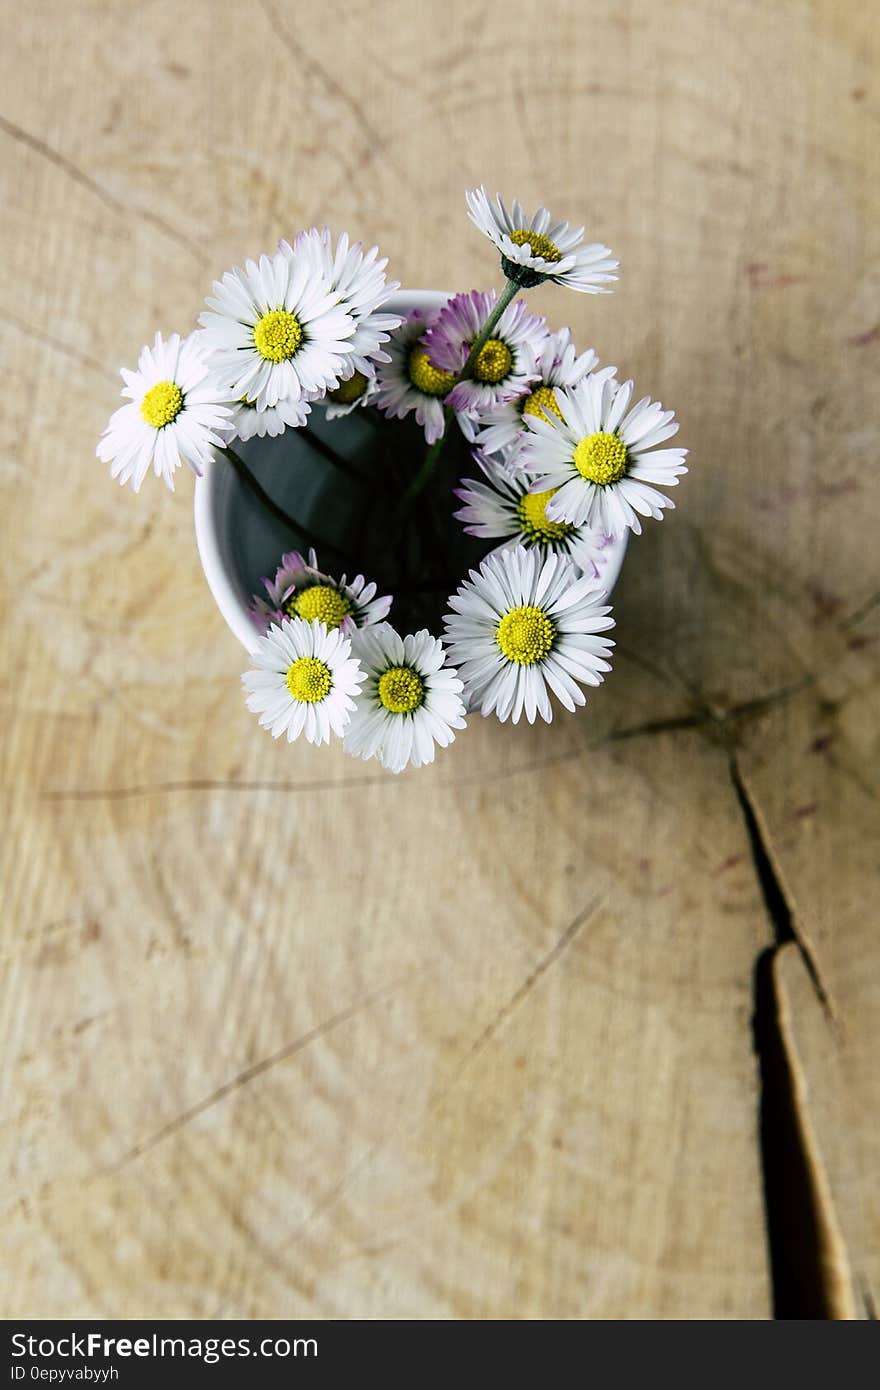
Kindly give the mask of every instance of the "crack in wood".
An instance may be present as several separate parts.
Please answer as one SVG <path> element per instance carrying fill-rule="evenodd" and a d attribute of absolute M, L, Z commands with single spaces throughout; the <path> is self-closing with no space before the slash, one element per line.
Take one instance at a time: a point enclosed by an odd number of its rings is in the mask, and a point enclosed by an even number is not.
<path fill-rule="evenodd" d="M 491 772 L 441 779 L 437 785 L 444 789 L 490 784 L 581 757 L 613 743 L 672 732 L 709 727 L 729 740 L 728 726 L 760 714 L 773 705 L 789 698 L 810 684 L 812 678 L 806 678 L 792 685 L 731 707 L 722 712 L 704 706 L 685 714 L 613 730 L 576 748 L 568 748 L 559 753 Z M 186 792 L 251 792 L 270 791 L 284 793 L 347 791 L 370 787 L 402 787 L 405 783 L 383 774 L 350 778 L 307 781 L 278 781 L 270 779 L 239 780 L 202 778 L 176 780 L 119 787 L 43 788 L 40 794 L 45 801 L 109 801 Z"/>
<path fill-rule="evenodd" d="M 796 948 L 828 1021 L 834 1026 L 834 1012 L 810 948 L 801 937 L 757 809 L 734 756 L 730 760 L 730 775 L 744 821 L 754 868 L 775 940 L 759 954 L 755 964 L 752 1025 L 754 1049 L 760 1072 L 759 1129 L 766 1223 L 774 1312 L 776 1319 L 844 1319 L 852 1317 L 847 1281 L 840 1272 L 847 1262 L 832 1203 L 808 1129 L 803 1081 L 797 1075 L 797 1065 L 775 968 L 782 950 Z"/>
<path fill-rule="evenodd" d="M 877 1320 L 877 1309 L 870 1288 L 866 1279 L 862 1276 L 859 1280 L 862 1302 L 864 1307 L 866 1320 Z"/>
<path fill-rule="evenodd" d="M 796 945 L 817 996 L 830 1024 L 836 1025 L 836 1017 L 830 994 L 821 978 L 819 967 L 810 945 L 804 938 L 798 927 L 792 906 L 775 863 L 770 840 L 762 821 L 761 815 L 734 755 L 730 760 L 730 774 L 743 817 L 755 868 L 767 912 L 772 924 L 776 946 L 790 941 Z"/>

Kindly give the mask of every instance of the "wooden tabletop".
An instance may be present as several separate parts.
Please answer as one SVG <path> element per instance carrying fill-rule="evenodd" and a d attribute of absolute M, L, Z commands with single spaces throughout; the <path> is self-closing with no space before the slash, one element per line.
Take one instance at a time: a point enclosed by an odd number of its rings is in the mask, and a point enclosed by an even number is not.
<path fill-rule="evenodd" d="M 96 0 L 6 2 L 0 65 L 0 349 L 2 353 L 4 658 L 3 1232 L 8 1265 L 4 1317 L 667 1318 L 867 1317 L 880 1299 L 880 965 L 877 772 L 880 279 L 880 13 L 870 1 L 522 0 L 513 8 L 461 0 L 439 5 L 158 0 L 147 6 Z M 531 730 L 477 719 L 433 768 L 394 778 L 333 751 L 274 744 L 242 706 L 242 657 L 207 592 L 192 539 L 191 484 L 119 491 L 93 453 L 126 364 L 156 331 L 190 330 L 214 274 L 315 222 L 379 243 L 404 285 L 469 288 L 497 283 L 497 260 L 465 218 L 464 189 L 480 182 L 587 224 L 622 260 L 616 293 L 599 299 L 545 286 L 529 302 L 678 413 L 692 466 L 674 512 L 632 544 L 617 594 L 616 670 L 583 712 Z"/>

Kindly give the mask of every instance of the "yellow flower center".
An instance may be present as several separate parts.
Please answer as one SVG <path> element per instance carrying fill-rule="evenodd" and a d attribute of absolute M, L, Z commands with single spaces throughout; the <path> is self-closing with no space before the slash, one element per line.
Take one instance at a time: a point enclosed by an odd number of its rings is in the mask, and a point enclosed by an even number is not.
<path fill-rule="evenodd" d="M 552 649 L 557 635 L 556 626 L 544 609 L 531 605 L 525 605 L 509 610 L 501 620 L 496 631 L 496 642 L 504 656 L 510 661 L 520 665 L 533 665 L 544 660 Z"/>
<path fill-rule="evenodd" d="M 368 377 L 359 371 L 355 371 L 349 379 L 340 383 L 338 387 L 328 393 L 328 399 L 340 404 L 350 404 L 358 400 L 364 393 L 368 385 Z"/>
<path fill-rule="evenodd" d="M 455 383 L 454 374 L 438 369 L 431 361 L 427 352 L 417 345 L 410 354 L 408 364 L 408 373 L 411 381 L 418 390 L 427 395 L 438 397 L 447 395 Z"/>
<path fill-rule="evenodd" d="M 497 383 L 509 374 L 513 361 L 512 355 L 507 345 L 499 338 L 489 338 L 479 351 L 473 369 L 474 379 L 487 383 Z"/>
<path fill-rule="evenodd" d="M 255 346 L 260 354 L 266 359 L 275 363 L 283 362 L 294 356 L 301 346 L 303 339 L 303 331 L 299 321 L 295 315 L 285 310 L 273 310 L 264 314 L 255 325 L 253 332 Z"/>
<path fill-rule="evenodd" d="M 160 429 L 173 422 L 183 407 L 184 397 L 178 385 L 170 381 L 163 381 L 156 384 L 145 393 L 141 405 L 141 415 L 145 422 L 152 428 Z"/>
<path fill-rule="evenodd" d="M 300 657 L 288 669 L 286 680 L 287 688 L 295 701 L 306 703 L 316 703 L 325 699 L 332 689 L 332 678 L 330 670 L 324 662 L 314 657 Z"/>
<path fill-rule="evenodd" d="M 316 584 L 302 590 L 293 595 L 287 606 L 288 614 L 308 621 L 317 620 L 325 624 L 329 630 L 338 628 L 345 617 L 352 613 L 352 604 L 345 594 L 330 585 Z"/>
<path fill-rule="evenodd" d="M 526 541 L 531 544 L 544 544 L 563 539 L 573 533 L 577 529 L 572 523 L 552 521 L 546 517 L 546 504 L 558 489 L 554 488 L 547 491 L 524 494 L 517 503 L 516 514 L 520 524 L 521 532 Z"/>
<path fill-rule="evenodd" d="M 381 704 L 390 712 L 396 714 L 411 714 L 420 707 L 424 699 L 424 684 L 421 677 L 412 669 L 407 667 L 393 667 L 385 671 L 378 681 L 377 693 Z"/>
<path fill-rule="evenodd" d="M 561 420 L 562 414 L 558 406 L 553 388 L 542 384 L 525 397 L 521 409 L 523 414 L 536 416 L 550 423 L 548 411 Z"/>
<path fill-rule="evenodd" d="M 597 432 L 580 440 L 575 449 L 573 460 L 576 468 L 585 479 L 599 486 L 604 486 L 615 483 L 625 474 L 627 467 L 627 450 L 625 445 L 617 434 L 606 432 Z"/>
<path fill-rule="evenodd" d="M 548 238 L 541 233 L 526 229 L 518 229 L 509 233 L 510 240 L 516 245 L 522 247 L 526 242 L 530 245 L 532 257 L 541 257 L 545 262 L 557 263 L 562 259 L 562 254 L 558 247 Z"/>

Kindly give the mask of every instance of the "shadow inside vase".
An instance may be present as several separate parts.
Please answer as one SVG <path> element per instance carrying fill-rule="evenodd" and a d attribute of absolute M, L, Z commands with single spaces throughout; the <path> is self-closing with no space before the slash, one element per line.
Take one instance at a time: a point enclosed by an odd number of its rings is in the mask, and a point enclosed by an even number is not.
<path fill-rule="evenodd" d="M 370 408 L 331 421 L 316 408 L 307 428 L 287 431 L 279 437 L 240 441 L 234 446 L 265 492 L 299 524 L 295 530 L 273 515 L 224 462 L 219 463 L 233 475 L 226 480 L 219 524 L 235 590 L 246 604 L 254 594 L 264 595 L 263 576 L 273 577 L 283 553 L 315 547 L 319 567 L 336 578 L 360 574 L 394 597 L 393 622 L 404 633 L 426 626 L 439 635 L 448 596 L 492 546 L 467 534 L 452 514 L 458 504 L 452 492 L 463 473 L 473 472 L 468 443 L 453 429 L 431 479 L 405 516 L 401 514 L 400 499 L 422 462 L 427 447 L 421 429 L 409 420 L 388 421 Z"/>

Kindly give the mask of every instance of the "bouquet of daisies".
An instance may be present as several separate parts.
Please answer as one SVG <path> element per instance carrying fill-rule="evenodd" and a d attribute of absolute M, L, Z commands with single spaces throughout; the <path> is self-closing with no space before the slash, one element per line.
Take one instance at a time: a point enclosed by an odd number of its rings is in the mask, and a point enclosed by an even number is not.
<path fill-rule="evenodd" d="M 386 259 L 328 231 L 312 229 L 216 281 L 197 329 L 187 338 L 157 336 L 141 353 L 136 371 L 122 370 L 126 402 L 112 416 L 96 451 L 119 481 L 138 490 L 150 469 L 171 488 L 182 461 L 197 473 L 229 465 L 303 545 L 280 556 L 251 607 L 255 633 L 251 668 L 243 675 L 247 704 L 273 736 L 321 743 L 343 738 L 345 750 L 395 771 L 432 762 L 474 711 L 512 721 L 553 718 L 551 696 L 570 712 L 585 702 L 584 686 L 598 686 L 609 669 L 611 615 L 601 581 L 608 547 L 674 505 L 660 488 L 678 484 L 687 450 L 665 445 L 679 429 L 672 412 L 646 396 L 633 404 L 633 384 L 600 364 L 592 348 L 579 354 L 566 327 L 555 332 L 528 308 L 522 292 L 547 281 L 584 293 L 606 293 L 619 264 L 609 251 L 541 208 L 530 219 L 516 200 L 509 208 L 480 188 L 466 195 L 470 219 L 500 252 L 501 289 L 455 294 L 434 312 L 390 313 L 388 302 L 400 286 L 386 279 Z M 415 422 L 424 438 L 421 454 L 409 451 L 388 525 L 387 546 L 405 547 L 449 439 L 456 435 L 476 466 L 443 495 L 446 524 L 453 516 L 480 547 L 473 569 L 446 589 L 442 634 L 392 625 L 393 601 L 364 576 L 328 573 L 304 524 L 270 499 L 234 446 L 237 442 L 308 429 L 315 408 L 331 420 L 364 411 L 376 420 Z M 344 467 L 324 439 L 319 448 Z"/>

